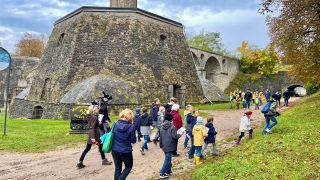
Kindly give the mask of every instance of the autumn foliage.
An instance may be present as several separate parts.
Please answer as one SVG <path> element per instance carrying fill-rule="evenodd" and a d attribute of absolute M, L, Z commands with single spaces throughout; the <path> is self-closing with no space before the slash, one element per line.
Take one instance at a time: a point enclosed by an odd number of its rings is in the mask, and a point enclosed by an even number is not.
<path fill-rule="evenodd" d="M 266 76 L 270 76 L 278 73 L 279 65 L 279 59 L 277 54 L 272 47 L 273 46 L 269 46 L 266 48 L 262 49 L 249 47 L 248 42 L 244 41 L 243 41 L 241 46 L 237 49 L 240 54 L 241 71 L 248 74 L 252 74 L 256 73 L 260 75 Z"/>
<path fill-rule="evenodd" d="M 268 15 L 267 21 L 269 28 L 269 32 L 272 42 L 272 43 L 278 52 L 283 55 L 281 60 L 288 65 L 292 65 L 290 69 L 290 73 L 307 84 L 316 87 L 320 88 L 320 9 L 320 0 L 264 0 L 261 8 L 261 12 Z"/>
<path fill-rule="evenodd" d="M 42 55 L 44 51 L 45 45 L 45 39 L 44 35 L 42 35 L 38 36 L 27 33 L 24 33 L 23 37 L 20 39 L 16 45 L 16 50 L 15 55 L 19 56 L 38 57 L 40 58 Z"/>

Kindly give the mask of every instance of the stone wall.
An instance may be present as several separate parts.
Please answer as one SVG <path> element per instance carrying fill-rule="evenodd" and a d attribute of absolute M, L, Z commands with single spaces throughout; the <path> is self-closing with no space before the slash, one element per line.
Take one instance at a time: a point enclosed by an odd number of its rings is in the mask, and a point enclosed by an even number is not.
<path fill-rule="evenodd" d="M 39 63 L 39 59 L 38 58 L 26 57 L 14 57 L 16 56 L 12 57 L 12 64 L 10 73 L 10 77 L 9 98 L 10 102 L 12 98 L 13 98 L 18 94 L 24 89 L 31 85 L 31 84 L 33 80 L 34 72 L 36 68 Z M 3 107 L 5 98 L 6 91 L 7 77 L 7 69 L 0 71 L 0 107 Z"/>
<path fill-rule="evenodd" d="M 79 10 L 57 21 L 49 40 L 37 72 L 38 74 L 32 84 L 30 92 L 24 101 L 39 102 L 44 108 L 44 117 L 53 118 L 61 118 L 53 113 L 57 111 L 58 107 L 46 108 L 47 104 L 60 104 L 63 97 L 70 91 L 89 78 L 99 75 L 103 75 L 108 78 L 116 81 L 127 82 L 123 84 L 130 84 L 129 92 L 122 92 L 122 87 L 112 87 L 121 95 L 128 94 L 128 98 L 137 99 L 139 96 L 139 104 L 148 104 L 156 97 L 160 98 L 162 102 L 166 102 L 169 96 L 168 87 L 173 84 L 175 88 L 179 88 L 172 91 L 180 91 L 179 87 L 186 88 L 184 96 L 187 102 L 199 102 L 203 97 L 203 93 L 190 52 L 186 44 L 183 28 L 181 24 L 138 9 L 134 10 L 101 8 L 80 8 Z M 89 95 L 94 98 L 99 96 L 101 93 L 100 89 L 93 88 L 92 92 Z M 116 99 L 111 104 L 115 106 L 120 106 L 124 104 L 121 99 Z M 15 102 L 13 110 L 19 111 L 18 102 Z M 27 106 L 36 106 L 33 102 Z M 129 94 L 137 94 L 134 96 L 129 96 Z M 111 94 L 115 97 L 118 94 Z M 83 99 L 90 99 L 85 96 Z M 82 100 L 78 99 L 74 103 Z"/>

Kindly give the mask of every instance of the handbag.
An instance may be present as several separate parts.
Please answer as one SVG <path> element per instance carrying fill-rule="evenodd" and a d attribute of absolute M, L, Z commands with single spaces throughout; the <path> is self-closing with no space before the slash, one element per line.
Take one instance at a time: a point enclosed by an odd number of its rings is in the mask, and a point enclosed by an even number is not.
<path fill-rule="evenodd" d="M 102 148 L 103 152 L 108 153 L 110 153 L 112 149 L 113 141 L 114 132 L 114 128 L 117 122 L 112 126 L 112 127 L 110 132 L 105 134 L 101 137 L 100 136 L 101 143 L 102 141 L 103 146 Z"/>

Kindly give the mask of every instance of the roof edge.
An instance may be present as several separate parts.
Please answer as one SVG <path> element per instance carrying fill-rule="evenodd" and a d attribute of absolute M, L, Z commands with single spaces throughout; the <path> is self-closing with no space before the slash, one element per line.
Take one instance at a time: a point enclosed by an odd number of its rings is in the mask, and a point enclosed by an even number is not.
<path fill-rule="evenodd" d="M 55 21 L 54 25 L 56 25 L 79 14 L 83 12 L 110 12 L 129 13 L 136 13 L 164 22 L 180 27 L 183 27 L 183 24 L 178 22 L 164 17 L 147 11 L 137 8 L 115 8 L 107 7 L 89 6 L 83 6 L 75 10 L 61 18 L 56 21 Z"/>

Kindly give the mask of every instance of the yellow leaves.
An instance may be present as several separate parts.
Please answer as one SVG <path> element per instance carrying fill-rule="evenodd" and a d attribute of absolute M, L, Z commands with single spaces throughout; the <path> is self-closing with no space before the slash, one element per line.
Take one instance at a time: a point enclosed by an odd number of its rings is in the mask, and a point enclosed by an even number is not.
<path fill-rule="evenodd" d="M 37 36 L 27 33 L 25 33 L 21 39 L 20 39 L 16 45 L 16 52 L 15 54 L 19 56 L 40 57 L 39 58 L 42 56 L 45 46 L 45 39 L 43 35 L 39 36 Z"/>

